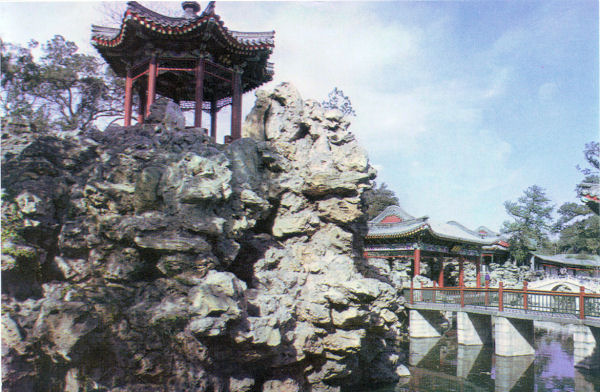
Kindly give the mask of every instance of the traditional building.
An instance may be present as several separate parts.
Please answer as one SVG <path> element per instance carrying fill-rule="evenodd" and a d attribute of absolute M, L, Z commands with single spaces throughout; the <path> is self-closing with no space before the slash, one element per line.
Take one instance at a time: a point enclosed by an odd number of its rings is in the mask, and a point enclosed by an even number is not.
<path fill-rule="evenodd" d="M 421 275 L 421 261 L 426 259 L 431 267 L 430 278 L 443 287 L 447 282 L 447 275 L 445 271 L 449 260 L 458 259 L 459 263 L 459 285 L 463 285 L 463 262 L 469 262 L 475 264 L 477 279 L 477 286 L 481 285 L 481 266 L 491 262 L 493 257 L 496 262 L 504 261 L 508 256 L 508 244 L 495 233 L 485 227 L 481 227 L 476 231 L 472 231 L 457 222 L 439 223 L 431 221 L 426 216 L 418 218 L 413 217 L 397 206 L 389 206 L 368 224 L 369 229 L 365 241 L 365 258 L 411 258 L 413 269 L 413 276 Z"/>
<path fill-rule="evenodd" d="M 531 268 L 535 270 L 542 271 L 549 275 L 554 276 L 594 277 L 600 279 L 600 256 L 594 255 L 565 254 L 551 255 L 545 255 L 537 253 L 532 253 L 531 262 Z"/>
<path fill-rule="evenodd" d="M 129 126 L 131 122 L 134 91 L 139 95 L 139 110 L 138 121 L 142 122 L 149 113 L 150 106 L 159 95 L 171 98 L 183 108 L 195 110 L 194 126 L 201 127 L 203 110 L 211 114 L 211 137 L 216 138 L 217 112 L 225 106 L 231 105 L 231 140 L 241 137 L 241 122 L 242 94 L 272 80 L 273 64 L 268 61 L 274 47 L 274 32 L 241 32 L 229 30 L 215 12 L 215 2 L 209 2 L 207 7 L 199 15 L 200 5 L 194 1 L 183 1 L 184 17 L 170 17 L 156 13 L 131 0 L 126 10 L 120 28 L 92 26 L 92 43 L 116 74 L 126 79 L 124 100 L 125 126 Z"/>

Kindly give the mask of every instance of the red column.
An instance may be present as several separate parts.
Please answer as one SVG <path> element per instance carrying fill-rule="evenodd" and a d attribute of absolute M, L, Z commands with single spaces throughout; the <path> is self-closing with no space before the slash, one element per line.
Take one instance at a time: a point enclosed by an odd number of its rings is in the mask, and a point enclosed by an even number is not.
<path fill-rule="evenodd" d="M 584 319 L 585 317 L 585 305 L 584 296 L 585 290 L 584 286 L 580 286 L 579 301 L 579 317 L 580 319 Z"/>
<path fill-rule="evenodd" d="M 139 124 L 143 123 L 145 115 L 145 95 L 146 95 L 144 91 L 140 89 L 139 94 L 139 102 L 138 115 L 137 119 Z"/>
<path fill-rule="evenodd" d="M 503 311 L 503 282 L 499 282 L 498 295 L 498 309 L 499 311 Z"/>
<path fill-rule="evenodd" d="M 216 99 L 211 101 L 211 108 L 210 112 L 211 116 L 211 122 L 210 135 L 214 140 L 216 143 L 217 133 L 217 103 Z"/>
<path fill-rule="evenodd" d="M 528 300 L 527 289 L 528 283 L 529 282 L 525 281 L 523 283 L 523 302 L 524 310 L 527 310 L 528 308 Z"/>
<path fill-rule="evenodd" d="M 439 287 L 444 287 L 444 260 L 442 257 L 441 262 L 441 266 L 438 278 L 438 283 Z"/>
<path fill-rule="evenodd" d="M 155 99 L 156 89 L 157 66 L 157 62 L 156 55 L 153 55 L 150 60 L 149 64 L 148 81 L 148 85 L 146 105 L 145 111 L 147 117 L 150 112 L 150 107 L 153 103 Z"/>
<path fill-rule="evenodd" d="M 462 287 L 464 284 L 464 274 L 463 261 L 462 256 L 459 260 L 459 287 Z"/>
<path fill-rule="evenodd" d="M 420 259 L 421 255 L 420 253 L 420 249 L 415 249 L 414 252 L 414 268 L 413 277 L 420 275 Z"/>
<path fill-rule="evenodd" d="M 477 260 L 476 265 L 476 286 L 477 288 L 481 288 L 481 273 L 480 269 L 481 265 L 481 260 Z"/>
<path fill-rule="evenodd" d="M 204 98 L 203 91 L 204 93 L 204 70 L 205 66 L 204 59 L 200 57 L 197 61 L 195 69 L 195 106 L 194 127 L 201 127 L 202 119 L 202 106 Z"/>
<path fill-rule="evenodd" d="M 124 126 L 131 126 L 132 108 L 132 87 L 133 83 L 131 71 L 128 67 L 127 71 L 125 87 L 125 91 L 124 114 Z"/>
<path fill-rule="evenodd" d="M 242 90 L 241 75 L 241 71 L 235 70 L 232 77 L 232 87 L 233 91 L 232 98 L 231 128 L 231 134 L 232 140 L 236 140 L 241 138 L 241 121 L 242 99 Z"/>

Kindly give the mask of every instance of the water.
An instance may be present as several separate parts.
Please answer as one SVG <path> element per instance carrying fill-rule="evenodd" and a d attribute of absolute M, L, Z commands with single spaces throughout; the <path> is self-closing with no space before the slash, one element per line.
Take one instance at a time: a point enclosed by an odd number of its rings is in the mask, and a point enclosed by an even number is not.
<path fill-rule="evenodd" d="M 536 326 L 535 335 L 536 356 L 502 357 L 496 356 L 492 346 L 463 346 L 457 344 L 456 336 L 453 332 L 442 338 L 420 339 L 412 339 L 409 359 L 411 378 L 397 384 L 373 388 L 366 388 L 355 390 L 362 392 L 401 392 L 410 391 L 421 392 L 438 391 L 449 392 L 453 391 L 464 392 L 476 391 L 529 392 L 563 391 L 568 392 L 600 392 L 600 371 L 588 371 L 573 367 L 573 344 L 572 333 L 565 327 L 546 322 L 543 327 Z"/>

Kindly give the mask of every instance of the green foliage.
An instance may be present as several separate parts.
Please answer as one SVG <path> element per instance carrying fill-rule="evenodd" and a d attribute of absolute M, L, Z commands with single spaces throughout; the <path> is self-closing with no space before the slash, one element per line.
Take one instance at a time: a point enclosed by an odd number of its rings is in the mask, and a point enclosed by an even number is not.
<path fill-rule="evenodd" d="M 592 215 L 584 219 L 576 221 L 564 228 L 560 233 L 560 237 L 558 241 L 558 250 L 562 253 L 574 253 L 595 254 L 600 255 L 600 217 L 596 215 Z"/>
<path fill-rule="evenodd" d="M 554 231 L 560 235 L 557 245 L 559 252 L 564 253 L 600 254 L 600 217 L 592 212 L 589 205 L 585 205 L 571 202 L 563 204 L 558 210 L 559 217 L 554 227 Z M 580 197 L 584 188 L 587 188 L 591 184 L 598 183 L 600 176 L 600 143 L 596 142 L 590 142 L 585 145 L 584 154 L 587 164 L 584 168 L 577 166 L 578 170 L 586 176 L 576 187 L 577 196 Z"/>
<path fill-rule="evenodd" d="M 529 251 L 547 251 L 551 244 L 548 235 L 551 228 L 551 223 L 552 219 L 551 215 L 554 208 L 545 194 L 545 190 L 537 185 L 533 185 L 524 191 L 524 195 L 519 198 L 517 202 L 507 201 L 504 203 L 507 213 L 512 217 L 513 221 L 505 221 L 501 231 L 509 236 L 509 240 L 511 257 L 515 259 L 518 264 L 525 264 Z"/>
<path fill-rule="evenodd" d="M 367 207 L 367 211 L 368 221 L 374 218 L 378 215 L 387 207 L 393 205 L 398 205 L 399 201 L 395 194 L 392 190 L 388 189 L 386 184 L 382 183 L 378 188 L 375 182 L 372 189 L 364 192 L 362 196 L 363 202 Z"/>
<path fill-rule="evenodd" d="M 43 130 L 49 127 L 60 130 L 89 129 L 94 126 L 94 122 L 103 117 L 112 117 L 120 115 L 122 110 L 123 82 L 96 57 L 79 53 L 76 44 L 58 35 L 42 46 L 42 55 L 38 60 L 33 56 L 32 50 L 38 48 L 39 44 L 33 41 L 26 47 L 2 43 L 1 48 L 3 73 L 1 80 L 2 92 L 0 96 L 3 115 L 11 117 L 11 121 L 31 125 L 38 130 Z"/>
<path fill-rule="evenodd" d="M 356 116 L 356 114 L 352 106 L 350 99 L 345 95 L 341 89 L 335 88 L 328 94 L 328 98 L 321 103 L 323 108 L 328 109 L 336 109 L 340 111 L 345 115 Z"/>

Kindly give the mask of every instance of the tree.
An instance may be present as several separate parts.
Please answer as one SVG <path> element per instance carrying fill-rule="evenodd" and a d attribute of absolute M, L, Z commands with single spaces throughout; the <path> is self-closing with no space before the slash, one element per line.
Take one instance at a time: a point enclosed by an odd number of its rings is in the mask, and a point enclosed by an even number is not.
<path fill-rule="evenodd" d="M 350 99 L 345 95 L 344 95 L 343 91 L 336 87 L 328 94 L 328 98 L 322 102 L 322 107 L 328 109 L 336 109 L 342 112 L 346 116 L 355 116 L 356 114 L 352 106 Z"/>
<path fill-rule="evenodd" d="M 3 72 L 1 82 L 3 89 L 1 97 L 3 114 L 10 116 L 13 120 L 30 123 L 37 127 L 51 127 L 58 130 L 91 129 L 96 121 L 104 117 L 113 117 L 122 115 L 122 98 L 124 94 L 124 83 L 96 57 L 79 53 L 76 44 L 58 35 L 42 46 L 43 56 L 37 61 L 30 51 L 39 45 L 33 40 L 26 48 L 8 44 L 2 46 L 2 66 Z"/>
<path fill-rule="evenodd" d="M 377 188 L 377 184 L 373 183 L 373 188 L 364 192 L 362 196 L 363 202 L 367 207 L 367 211 L 368 221 L 374 218 L 378 215 L 387 207 L 391 205 L 398 205 L 399 201 L 393 191 L 387 188 L 387 184 L 383 183 Z"/>
<path fill-rule="evenodd" d="M 40 70 L 38 65 L 34 62 L 31 50 L 39 45 L 36 41 L 31 41 L 26 48 L 13 45 L 0 41 L 1 63 L 2 75 L 0 81 L 1 90 L 0 95 L 1 110 L 3 116 L 10 116 L 12 122 L 26 124 L 30 124 L 37 129 L 45 129 L 48 124 L 48 116 L 46 112 L 45 107 L 37 98 L 28 94 L 39 79 Z"/>
<path fill-rule="evenodd" d="M 592 142 L 586 143 L 584 150 L 584 155 L 587 162 L 590 167 L 586 167 L 582 168 L 577 164 L 577 169 L 585 175 L 588 176 L 595 176 L 597 177 L 600 173 L 600 142 Z"/>
<path fill-rule="evenodd" d="M 558 211 L 559 217 L 554 227 L 554 231 L 559 233 L 558 250 L 563 253 L 573 253 L 600 254 L 600 217 L 596 214 L 594 208 L 598 205 L 585 204 L 581 204 L 571 202 L 562 204 Z M 590 142 L 585 145 L 584 154 L 588 166 L 581 168 L 578 164 L 577 168 L 585 177 L 575 188 L 578 197 L 581 197 L 583 191 L 594 185 L 597 187 L 600 170 L 600 143 L 596 142 Z"/>
<path fill-rule="evenodd" d="M 583 215 L 579 215 L 580 219 L 572 219 L 560 232 L 560 236 L 557 245 L 560 253 L 595 254 L 600 255 L 600 216 L 588 213 L 587 216 Z"/>
<path fill-rule="evenodd" d="M 524 191 L 524 195 L 519 198 L 517 202 L 507 201 L 504 203 L 507 213 L 513 218 L 513 222 L 505 221 L 502 228 L 502 232 L 508 235 L 509 239 L 511 257 L 519 264 L 525 264 L 529 252 L 535 250 L 548 250 L 551 244 L 548 235 L 551 228 L 552 212 L 554 208 L 545 194 L 545 190 L 537 185 L 533 185 Z"/>

